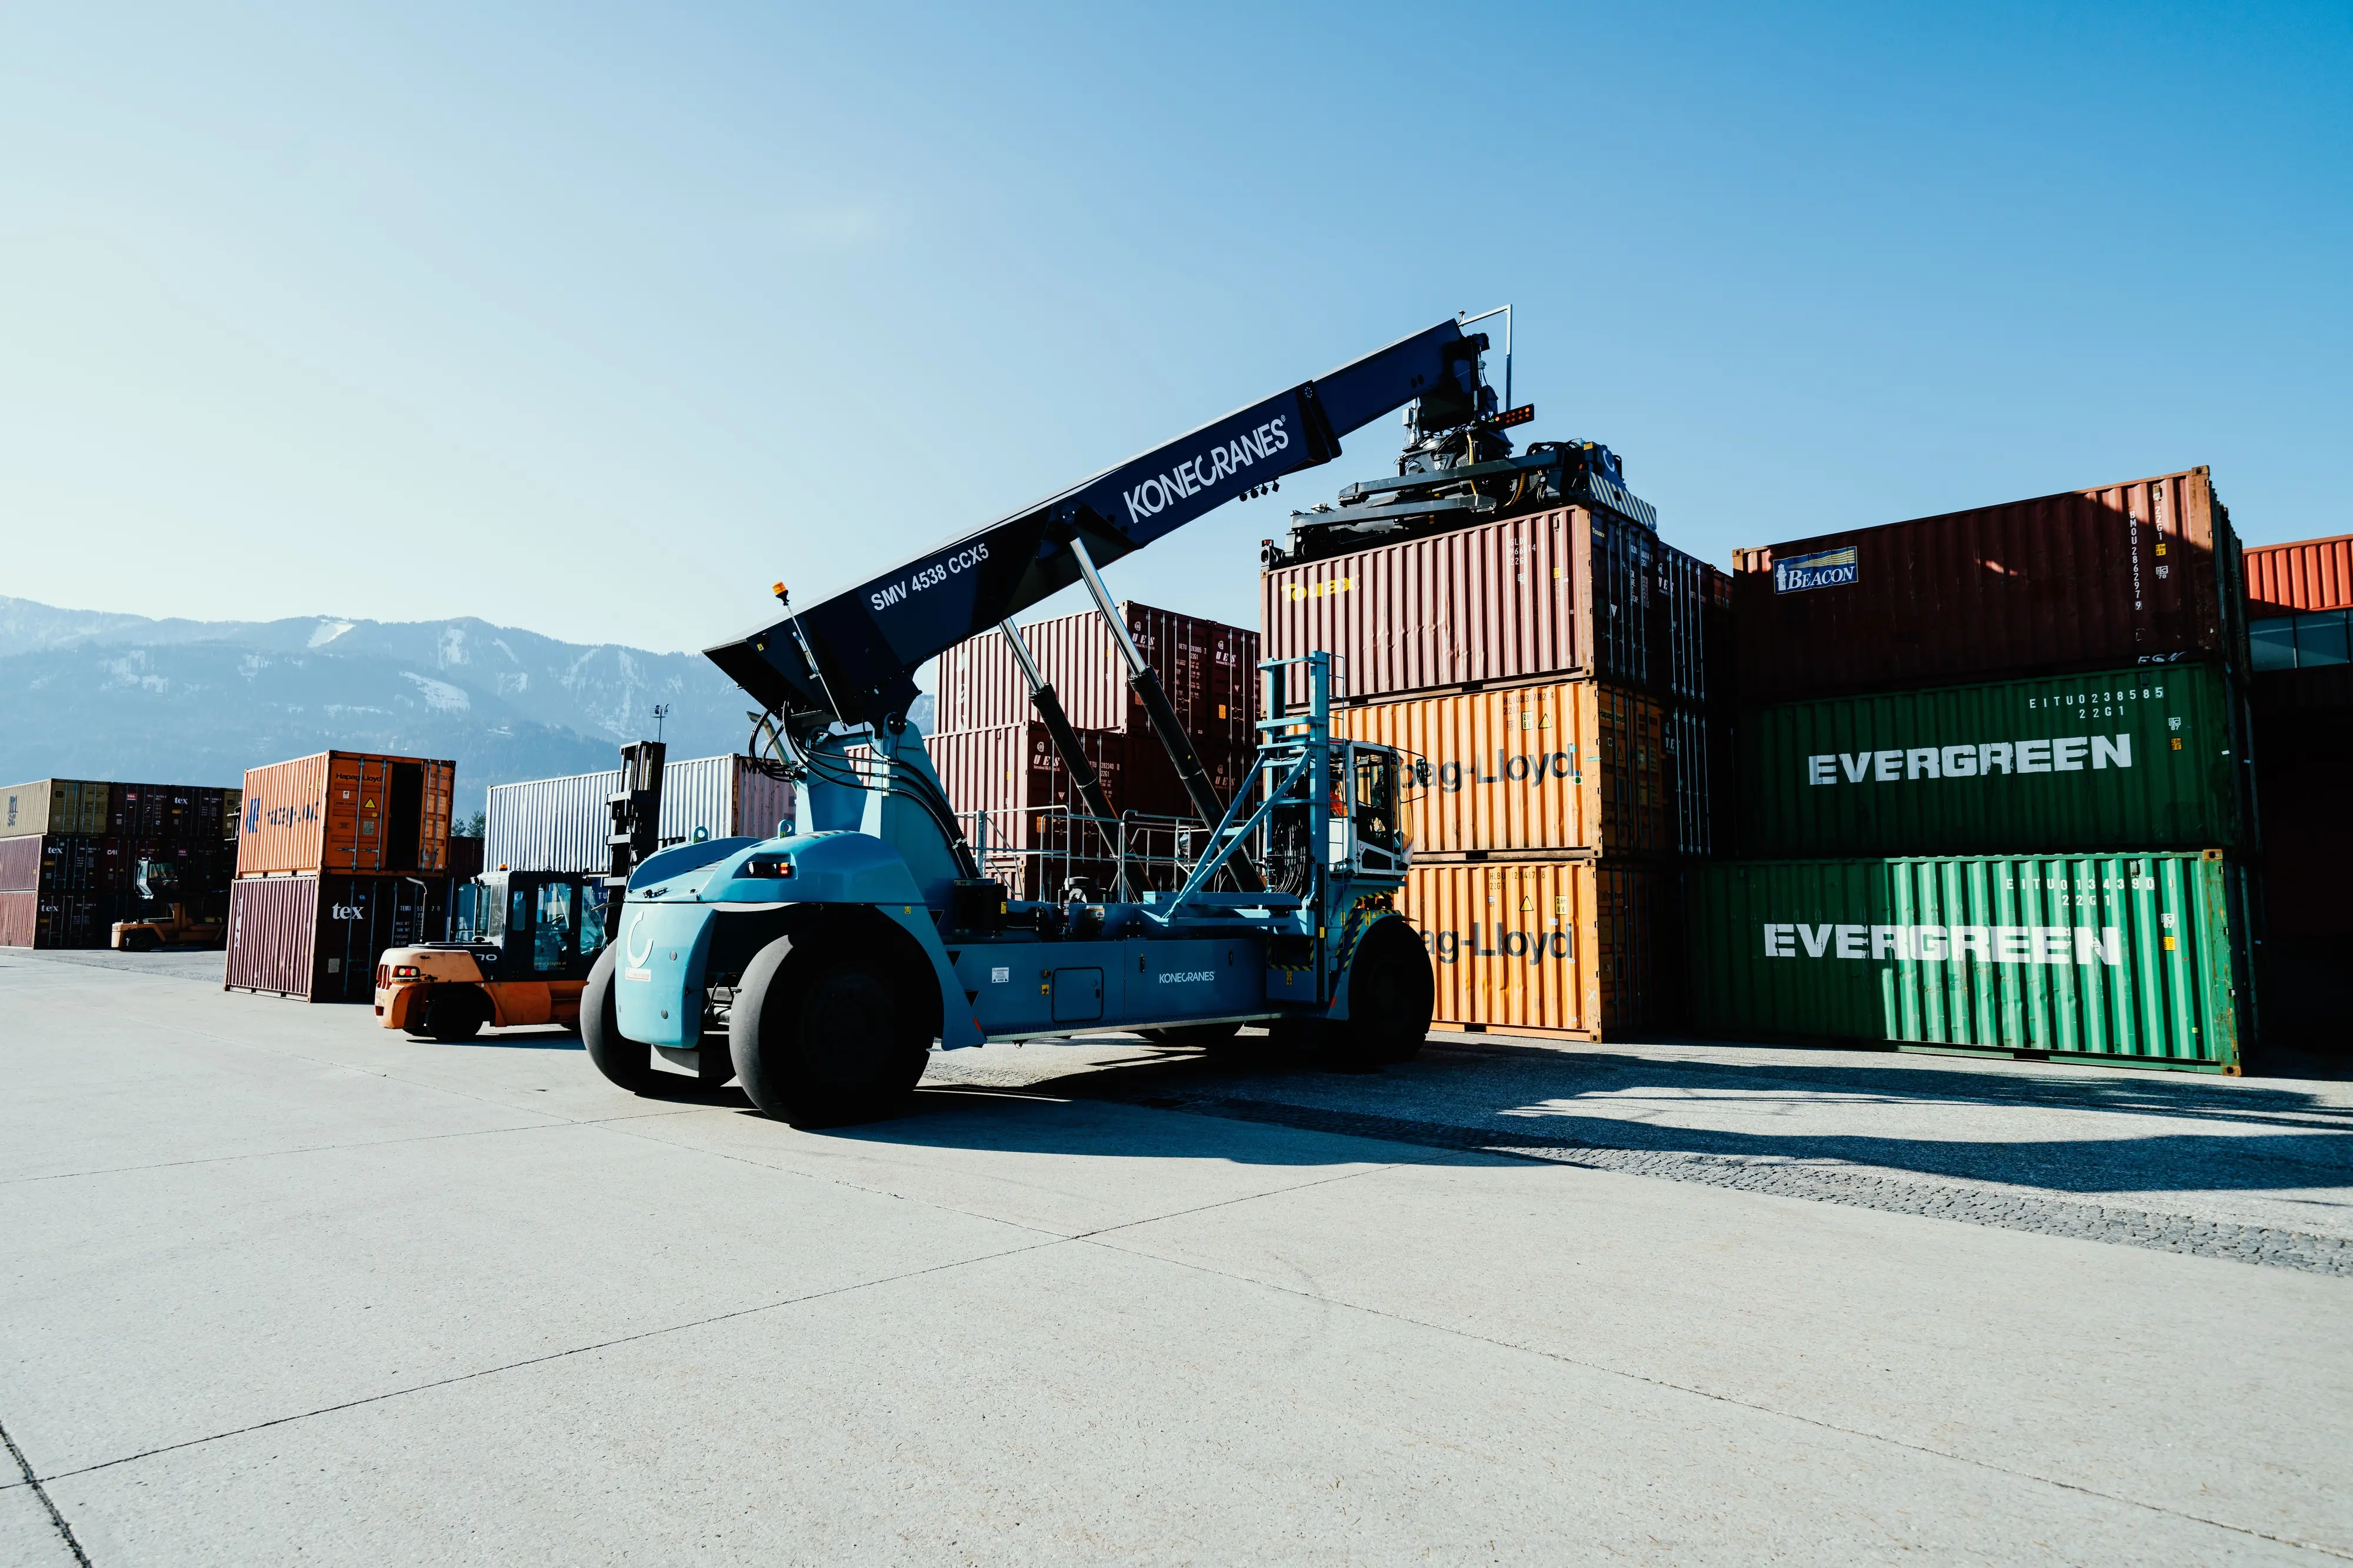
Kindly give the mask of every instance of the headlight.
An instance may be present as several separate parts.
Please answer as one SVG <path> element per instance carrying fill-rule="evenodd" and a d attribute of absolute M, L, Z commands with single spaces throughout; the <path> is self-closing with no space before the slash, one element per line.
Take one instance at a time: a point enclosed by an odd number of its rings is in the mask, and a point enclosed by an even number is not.
<path fill-rule="evenodd" d="M 762 856 L 754 858 L 745 863 L 740 875 L 748 879 L 786 879 L 795 875 L 790 858 L 779 856 Z"/>

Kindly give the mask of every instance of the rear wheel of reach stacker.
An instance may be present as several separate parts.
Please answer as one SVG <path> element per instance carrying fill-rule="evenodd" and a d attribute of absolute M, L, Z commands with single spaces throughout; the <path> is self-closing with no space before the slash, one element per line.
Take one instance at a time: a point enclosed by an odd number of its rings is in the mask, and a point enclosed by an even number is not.
<path fill-rule="evenodd" d="M 490 999 L 476 986 L 447 984 L 429 986 L 423 998 L 418 1026 L 412 1031 L 442 1043 L 456 1043 L 473 1038 L 491 1019 Z"/>
<path fill-rule="evenodd" d="M 745 968 L 730 1010 L 729 1048 L 741 1086 L 761 1111 L 801 1128 L 838 1125 L 892 1115 L 902 1108 L 925 1069 L 938 1007 L 924 1005 L 935 984 L 926 966 L 902 961 L 887 937 L 871 942 L 851 936 L 814 942 L 780 937 L 761 951 Z"/>
<path fill-rule="evenodd" d="M 1322 1022 L 1316 1045 L 1355 1066 L 1380 1066 L 1402 1063 L 1419 1054 L 1434 1011 L 1434 984 L 1428 955 L 1409 923 L 1399 918 L 1383 918 L 1364 933 L 1351 958 L 1348 974 L 1348 1019 Z"/>
<path fill-rule="evenodd" d="M 646 1094 L 653 1086 L 655 1076 L 650 1045 L 625 1037 L 618 1028 L 614 994 L 617 946 L 608 946 L 593 963 L 581 999 L 580 1029 L 586 1050 L 599 1071 L 616 1086 L 637 1094 Z"/>

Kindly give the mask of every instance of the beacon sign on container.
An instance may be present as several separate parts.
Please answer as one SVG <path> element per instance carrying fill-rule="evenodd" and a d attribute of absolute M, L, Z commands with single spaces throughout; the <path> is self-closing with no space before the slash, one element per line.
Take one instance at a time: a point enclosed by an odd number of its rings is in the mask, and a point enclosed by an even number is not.
<path fill-rule="evenodd" d="M 1854 584 L 1858 575 L 1858 548 L 1849 547 L 1789 558 L 1773 563 L 1776 594 L 1782 594 Z"/>

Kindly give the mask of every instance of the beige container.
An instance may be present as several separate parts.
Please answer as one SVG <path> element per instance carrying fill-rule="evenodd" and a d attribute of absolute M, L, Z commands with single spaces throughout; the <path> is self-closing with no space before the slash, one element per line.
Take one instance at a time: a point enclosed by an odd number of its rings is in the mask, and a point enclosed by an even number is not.
<path fill-rule="evenodd" d="M 1416 865 L 1409 873 L 1398 907 L 1421 934 L 1433 963 L 1436 1028 L 1587 1040 L 1625 1039 L 1630 1033 L 1671 1026 L 1680 1016 L 1681 930 L 1677 917 L 1679 874 L 1674 868 L 1584 858 Z"/>
<path fill-rule="evenodd" d="M 1627 689 L 1588 679 L 1514 688 L 1441 694 L 1346 708 L 1333 714 L 1334 734 L 1393 746 L 1408 754 L 1412 779 L 1406 816 L 1417 856 L 1573 850 L 1648 854 L 1674 852 L 1677 840 L 1662 703 Z"/>
<path fill-rule="evenodd" d="M 105 782 L 47 779 L 0 789 L 0 838 L 48 834 L 107 834 L 112 785 Z"/>

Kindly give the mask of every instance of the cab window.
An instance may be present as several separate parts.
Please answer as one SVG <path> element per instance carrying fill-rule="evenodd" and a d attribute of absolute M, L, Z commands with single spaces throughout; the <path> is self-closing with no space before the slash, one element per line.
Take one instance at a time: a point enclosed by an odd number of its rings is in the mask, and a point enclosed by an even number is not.
<path fill-rule="evenodd" d="M 1365 752 L 1355 756 L 1354 824 L 1356 836 L 1362 843 L 1394 852 L 1401 847 L 1399 831 L 1398 760 L 1392 753 Z"/>
<path fill-rule="evenodd" d="M 585 890 L 580 906 L 578 945 L 578 955 L 584 963 L 592 960 L 602 951 L 606 942 L 606 907 L 599 889 Z"/>
<path fill-rule="evenodd" d="M 547 883 L 537 889 L 536 908 L 532 924 L 532 967 L 536 973 L 556 973 L 565 968 L 576 920 L 577 888 L 566 883 Z"/>

